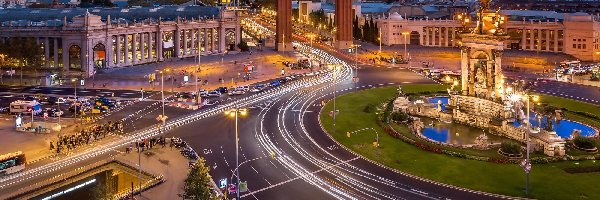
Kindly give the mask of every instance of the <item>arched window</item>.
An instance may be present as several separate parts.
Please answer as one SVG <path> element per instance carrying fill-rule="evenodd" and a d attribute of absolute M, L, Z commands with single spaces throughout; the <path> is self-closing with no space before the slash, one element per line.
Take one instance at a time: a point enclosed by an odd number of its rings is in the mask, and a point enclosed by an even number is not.
<path fill-rule="evenodd" d="M 71 45 L 69 49 L 69 68 L 73 69 L 77 69 L 81 70 L 82 65 L 81 64 L 81 48 L 77 45 Z"/>

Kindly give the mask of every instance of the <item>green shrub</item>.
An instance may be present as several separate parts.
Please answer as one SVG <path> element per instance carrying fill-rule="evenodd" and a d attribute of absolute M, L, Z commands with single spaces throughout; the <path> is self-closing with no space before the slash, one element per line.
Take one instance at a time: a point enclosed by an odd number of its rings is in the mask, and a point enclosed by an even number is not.
<path fill-rule="evenodd" d="M 521 146 L 518 144 L 514 142 L 504 142 L 502 143 L 501 144 L 501 151 L 508 154 L 520 154 L 521 152 Z"/>
<path fill-rule="evenodd" d="M 594 139 L 588 137 L 576 136 L 574 140 L 574 144 L 578 147 L 584 149 L 592 149 L 595 147 L 595 143 Z"/>
<path fill-rule="evenodd" d="M 248 45 L 245 41 L 242 41 L 237 45 L 240 50 L 243 51 L 247 51 L 249 50 L 249 46 Z"/>
<path fill-rule="evenodd" d="M 363 110 L 363 112 L 370 113 L 372 113 L 376 111 L 377 110 L 377 106 L 374 104 L 367 104 Z"/>
<path fill-rule="evenodd" d="M 392 120 L 400 122 L 401 121 L 405 121 L 408 117 L 409 116 L 405 113 L 401 112 L 396 111 L 398 112 L 394 112 L 391 114 L 391 118 Z"/>

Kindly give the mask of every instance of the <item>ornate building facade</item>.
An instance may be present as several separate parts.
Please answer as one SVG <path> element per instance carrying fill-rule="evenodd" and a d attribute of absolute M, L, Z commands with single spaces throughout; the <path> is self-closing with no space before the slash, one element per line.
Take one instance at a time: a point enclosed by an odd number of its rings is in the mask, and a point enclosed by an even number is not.
<path fill-rule="evenodd" d="M 0 40 L 6 40 L 15 37 L 31 37 L 36 39 L 43 49 L 41 57 L 43 68 L 57 68 L 68 74 L 72 71 L 81 71 L 84 77 L 92 76 L 99 68 L 123 67 L 162 61 L 171 58 L 193 57 L 197 55 L 220 54 L 234 49 L 241 39 L 240 21 L 237 13 L 233 11 L 221 10 L 215 7 L 191 6 L 163 6 L 155 8 L 137 8 L 123 9 L 119 8 L 83 9 L 10 9 L 0 10 Z"/>
<path fill-rule="evenodd" d="M 535 11 L 503 10 L 499 13 L 507 18 L 504 31 L 509 37 L 505 42 L 505 49 L 515 49 L 529 51 L 566 53 L 584 61 L 600 61 L 600 17 L 583 13 L 557 13 L 553 11 Z M 380 16 L 376 21 L 381 30 L 383 45 L 409 44 L 427 46 L 450 47 L 457 47 L 461 45 L 459 35 L 464 29 L 473 29 L 475 25 L 474 20 L 470 20 L 470 15 L 455 16 L 454 19 L 447 20 L 443 19 L 408 19 L 397 13 L 391 13 L 386 16 Z"/>

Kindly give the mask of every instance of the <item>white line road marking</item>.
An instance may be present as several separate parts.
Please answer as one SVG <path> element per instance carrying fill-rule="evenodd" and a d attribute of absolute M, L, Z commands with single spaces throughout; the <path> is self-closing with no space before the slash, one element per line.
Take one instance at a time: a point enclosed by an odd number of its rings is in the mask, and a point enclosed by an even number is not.
<path fill-rule="evenodd" d="M 252 165 L 251 167 L 258 175 L 259 173 Z"/>
<path fill-rule="evenodd" d="M 351 159 L 332 165 L 330 165 L 326 167 L 320 169 L 309 173 L 306 173 L 300 176 L 296 176 L 295 178 L 286 180 L 287 181 L 280 182 L 274 185 L 271 185 L 267 187 L 248 193 L 245 194 L 239 197 L 245 197 L 250 195 L 254 195 L 256 193 L 260 192 L 279 186 L 283 185 L 290 182 L 294 181 L 312 174 L 315 174 L 325 170 L 328 170 L 334 167 L 336 167 L 343 164 L 359 159 L 359 157 L 354 157 L 356 158 Z"/>

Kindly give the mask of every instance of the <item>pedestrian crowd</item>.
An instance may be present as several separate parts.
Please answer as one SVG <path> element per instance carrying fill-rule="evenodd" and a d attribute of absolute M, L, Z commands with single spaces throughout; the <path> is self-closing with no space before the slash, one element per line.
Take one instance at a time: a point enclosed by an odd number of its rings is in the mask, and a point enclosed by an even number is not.
<path fill-rule="evenodd" d="M 142 151 L 151 149 L 157 146 L 157 145 L 161 145 L 162 148 L 164 148 L 166 144 L 166 140 L 163 136 L 157 137 L 159 138 L 154 137 L 147 139 L 146 139 L 139 141 L 132 142 L 129 147 L 126 147 L 125 151 L 126 153 L 130 153 L 134 148 L 134 144 L 136 149 L 141 152 Z"/>
<path fill-rule="evenodd" d="M 106 137 L 107 134 L 114 133 L 122 133 L 123 125 L 121 121 L 115 122 L 110 121 L 104 124 L 98 125 L 92 125 L 87 127 L 80 131 L 70 135 L 59 135 L 56 142 L 52 141 L 50 143 L 50 151 L 55 150 L 58 155 L 62 151 L 66 150 L 70 151 L 80 146 L 86 145 L 99 140 Z"/>

